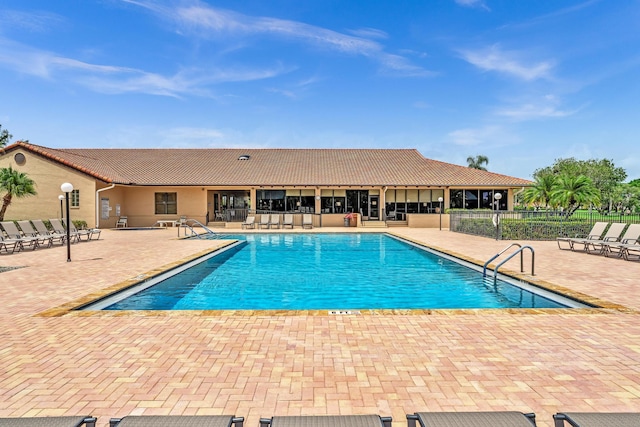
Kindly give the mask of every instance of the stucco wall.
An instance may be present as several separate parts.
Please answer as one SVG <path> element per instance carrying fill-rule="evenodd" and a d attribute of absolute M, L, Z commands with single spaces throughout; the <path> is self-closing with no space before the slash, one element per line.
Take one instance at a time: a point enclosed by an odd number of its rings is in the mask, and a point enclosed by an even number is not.
<path fill-rule="evenodd" d="M 71 220 L 85 220 L 90 227 L 95 226 L 95 196 L 96 184 L 95 180 L 71 169 L 52 162 L 44 158 L 27 151 L 17 149 L 0 155 L 0 168 L 11 167 L 16 170 L 24 173 L 35 182 L 38 195 L 20 199 L 14 197 L 5 215 L 5 220 L 39 219 L 60 218 L 60 202 L 58 196 L 63 194 L 60 188 L 61 184 L 67 182 L 71 183 L 75 189 L 79 190 L 80 207 L 70 209 Z M 20 153 L 26 157 L 23 165 L 18 165 L 15 160 L 15 155 Z"/>
<path fill-rule="evenodd" d="M 177 220 L 181 216 L 185 216 L 190 219 L 195 219 L 203 223 L 205 222 L 207 210 L 207 191 L 199 187 L 179 187 L 163 186 L 161 187 L 129 187 L 121 188 L 121 194 L 117 195 L 118 200 L 121 200 L 121 215 L 126 215 L 128 218 L 128 225 L 133 227 L 150 226 L 159 220 Z M 177 214 L 159 215 L 155 215 L 155 194 L 160 192 L 177 193 Z M 103 197 L 110 197 L 112 189 L 103 193 Z"/>

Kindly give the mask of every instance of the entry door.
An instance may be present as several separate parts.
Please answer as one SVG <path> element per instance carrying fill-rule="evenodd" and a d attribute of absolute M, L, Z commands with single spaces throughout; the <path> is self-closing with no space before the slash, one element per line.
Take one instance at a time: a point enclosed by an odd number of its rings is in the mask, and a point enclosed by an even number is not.
<path fill-rule="evenodd" d="M 379 196 L 377 195 L 371 195 L 369 198 L 369 218 L 373 220 L 378 220 L 380 215 L 379 214 Z"/>

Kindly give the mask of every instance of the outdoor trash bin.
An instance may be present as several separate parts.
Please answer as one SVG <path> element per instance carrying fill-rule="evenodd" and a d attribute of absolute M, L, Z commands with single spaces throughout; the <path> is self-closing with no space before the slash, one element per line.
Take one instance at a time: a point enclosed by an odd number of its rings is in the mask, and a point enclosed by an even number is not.
<path fill-rule="evenodd" d="M 345 217 L 344 220 L 344 225 L 345 227 L 349 227 L 350 225 L 350 219 L 347 217 Z"/>

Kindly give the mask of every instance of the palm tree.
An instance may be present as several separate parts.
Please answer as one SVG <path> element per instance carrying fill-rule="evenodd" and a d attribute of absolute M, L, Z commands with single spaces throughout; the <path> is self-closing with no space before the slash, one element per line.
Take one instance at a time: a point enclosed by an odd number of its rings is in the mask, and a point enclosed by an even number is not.
<path fill-rule="evenodd" d="M 482 165 L 488 165 L 489 161 L 488 157 L 487 157 L 483 155 L 478 155 L 474 157 L 470 155 L 467 159 L 468 167 L 470 168 L 487 171 L 485 170 L 488 170 Z"/>
<path fill-rule="evenodd" d="M 529 203 L 546 208 L 550 206 L 554 207 L 554 204 L 552 200 L 552 195 L 557 183 L 556 175 L 548 174 L 547 175 L 537 176 L 533 186 L 527 188 L 522 194 L 522 198 L 523 202 L 529 204 Z"/>
<path fill-rule="evenodd" d="M 560 175 L 557 179 L 556 187 L 552 193 L 552 200 L 567 210 L 567 216 L 569 216 L 582 205 L 600 204 L 600 192 L 594 185 L 590 178 L 583 175 L 574 176 L 566 175 Z"/>
<path fill-rule="evenodd" d="M 8 168 L 0 168 L 0 191 L 6 191 L 6 193 L 2 199 L 2 206 L 0 209 L 0 221 L 4 220 L 4 216 L 8 207 L 11 203 L 13 197 L 20 198 L 38 194 L 36 193 L 35 186 L 35 182 L 24 173 L 15 170 L 14 171 L 10 165 Z"/>
<path fill-rule="evenodd" d="M 0 149 L 4 148 L 12 137 L 12 135 L 7 131 L 9 130 L 2 130 L 2 125 L 0 125 Z"/>

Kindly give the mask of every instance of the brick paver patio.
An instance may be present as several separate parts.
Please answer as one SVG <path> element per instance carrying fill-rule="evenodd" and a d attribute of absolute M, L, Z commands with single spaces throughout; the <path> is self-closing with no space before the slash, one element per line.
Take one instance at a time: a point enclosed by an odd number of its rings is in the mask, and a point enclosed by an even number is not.
<path fill-rule="evenodd" d="M 103 230 L 101 240 L 72 245 L 72 262 L 66 263 L 66 248 L 60 247 L 0 256 L 0 266 L 25 266 L 0 275 L 0 417 L 93 414 L 101 427 L 107 425 L 109 418 L 131 414 L 233 414 L 246 417 L 246 426 L 257 426 L 259 418 L 273 415 L 374 413 L 394 417 L 394 426 L 406 425 L 405 414 L 420 411 L 514 410 L 537 413 L 538 426 L 552 426 L 552 414 L 559 411 L 640 411 L 640 321 L 639 263 L 559 250 L 554 242 L 528 242 L 536 251 L 536 278 L 629 308 L 625 309 L 511 313 L 494 310 L 421 314 L 331 316 L 314 313 L 293 315 L 196 315 L 180 313 L 165 315 L 72 314 L 59 317 L 42 317 L 40 313 L 213 247 L 218 241 L 176 240 L 176 229 L 127 231 Z M 504 248 L 507 243 L 444 231 L 404 228 L 391 231 L 482 261 Z M 516 260 L 505 267 L 518 270 Z"/>

